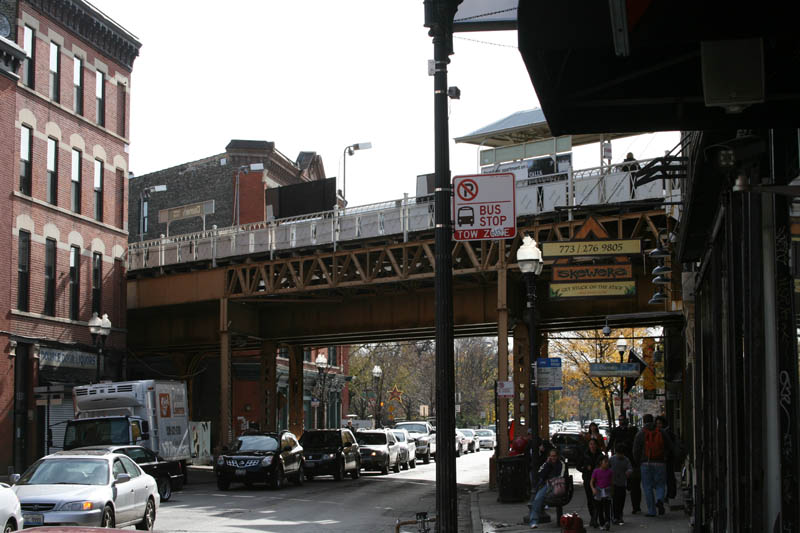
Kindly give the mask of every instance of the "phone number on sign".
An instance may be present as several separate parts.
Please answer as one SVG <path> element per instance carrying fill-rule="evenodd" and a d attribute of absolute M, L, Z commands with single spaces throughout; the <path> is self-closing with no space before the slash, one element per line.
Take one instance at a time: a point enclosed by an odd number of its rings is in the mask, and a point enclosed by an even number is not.
<path fill-rule="evenodd" d="M 572 254 L 585 253 L 589 254 L 594 253 L 623 252 L 625 247 L 623 243 L 612 243 L 572 243 L 559 245 L 559 253 L 564 254 Z"/>

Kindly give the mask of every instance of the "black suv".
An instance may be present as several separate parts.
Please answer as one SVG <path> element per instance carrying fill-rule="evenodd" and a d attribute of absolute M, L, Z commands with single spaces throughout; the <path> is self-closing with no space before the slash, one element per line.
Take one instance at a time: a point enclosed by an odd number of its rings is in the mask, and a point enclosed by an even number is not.
<path fill-rule="evenodd" d="M 217 478 L 217 485 L 220 490 L 227 490 L 232 482 L 243 482 L 248 488 L 258 482 L 265 482 L 273 489 L 280 489 L 288 477 L 299 485 L 303 482 L 304 471 L 303 456 L 303 449 L 293 434 L 288 432 L 281 433 L 249 433 L 238 437 L 229 450 L 226 446 L 215 462 L 214 471 Z"/>
<path fill-rule="evenodd" d="M 305 476 L 308 481 L 319 475 L 332 475 L 336 481 L 341 481 L 348 472 L 353 479 L 359 478 L 361 464 L 359 450 L 359 446 L 350 430 L 346 429 L 315 429 L 305 431 L 301 437 L 300 442 L 304 451 L 304 460 Z"/>

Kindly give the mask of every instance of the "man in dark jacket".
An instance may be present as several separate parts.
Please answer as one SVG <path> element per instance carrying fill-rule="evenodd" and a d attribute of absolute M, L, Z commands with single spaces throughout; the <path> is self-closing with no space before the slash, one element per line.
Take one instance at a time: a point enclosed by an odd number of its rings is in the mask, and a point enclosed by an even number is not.
<path fill-rule="evenodd" d="M 610 450 L 614 450 L 618 444 L 623 444 L 628 451 L 632 450 L 635 438 L 638 432 L 637 428 L 633 426 L 629 426 L 627 417 L 622 413 L 619 418 L 619 425 L 612 430 L 607 447 Z M 634 471 L 628 481 L 628 491 L 630 492 L 632 508 L 632 514 L 636 514 L 640 512 L 641 500 L 641 477 L 639 464 L 633 456 L 630 457 Z"/>
<path fill-rule="evenodd" d="M 672 444 L 668 435 L 656 426 L 652 415 L 648 414 L 643 417 L 644 428 L 636 437 L 634 441 L 633 454 L 636 462 L 640 464 L 642 488 L 644 492 L 648 510 L 647 516 L 656 516 L 656 507 L 659 515 L 663 515 L 665 511 L 664 502 L 666 494 L 666 459 L 672 452 Z"/>

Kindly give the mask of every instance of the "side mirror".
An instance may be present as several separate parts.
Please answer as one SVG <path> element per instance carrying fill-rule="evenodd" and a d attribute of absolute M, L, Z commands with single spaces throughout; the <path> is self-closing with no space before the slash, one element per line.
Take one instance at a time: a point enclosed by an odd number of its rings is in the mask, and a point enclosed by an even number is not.
<path fill-rule="evenodd" d="M 128 482 L 131 478 L 130 474 L 126 473 L 118 473 L 115 479 L 115 484 L 120 484 Z"/>
<path fill-rule="evenodd" d="M 16 484 L 19 480 L 21 476 L 20 474 L 16 473 L 13 474 L 12 473 L 9 479 L 12 484 Z"/>

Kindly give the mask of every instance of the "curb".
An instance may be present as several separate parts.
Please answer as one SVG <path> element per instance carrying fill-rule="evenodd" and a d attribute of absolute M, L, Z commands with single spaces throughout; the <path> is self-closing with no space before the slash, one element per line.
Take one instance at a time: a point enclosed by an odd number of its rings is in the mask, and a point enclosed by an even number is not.
<path fill-rule="evenodd" d="M 485 489 L 479 489 L 470 493 L 470 509 L 472 525 L 472 533 L 483 533 L 483 526 L 480 512 L 479 495 L 481 492 L 485 492 Z"/>

